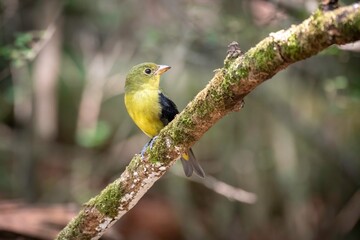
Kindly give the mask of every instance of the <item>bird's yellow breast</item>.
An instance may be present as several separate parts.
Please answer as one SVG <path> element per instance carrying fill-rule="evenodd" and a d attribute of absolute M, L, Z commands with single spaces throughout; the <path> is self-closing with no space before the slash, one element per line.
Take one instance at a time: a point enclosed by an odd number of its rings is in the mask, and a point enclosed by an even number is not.
<path fill-rule="evenodd" d="M 139 128 L 147 135 L 152 138 L 157 135 L 164 126 L 160 119 L 161 114 L 161 110 L 159 102 L 159 95 L 158 90 L 149 89 L 151 90 L 145 89 L 147 90 L 142 90 L 133 92 L 125 93 L 125 105 L 130 116 Z"/>

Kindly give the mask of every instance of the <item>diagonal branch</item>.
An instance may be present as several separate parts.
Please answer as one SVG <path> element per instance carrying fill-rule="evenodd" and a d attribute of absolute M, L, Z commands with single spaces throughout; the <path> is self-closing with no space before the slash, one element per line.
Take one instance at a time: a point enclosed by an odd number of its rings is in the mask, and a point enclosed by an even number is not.
<path fill-rule="evenodd" d="M 257 197 L 254 193 L 248 192 L 240 188 L 237 188 L 219 180 L 211 176 L 206 176 L 206 178 L 205 179 L 199 178 L 188 178 L 188 180 L 201 184 L 216 193 L 223 196 L 232 201 L 237 201 L 243 203 L 249 204 L 253 204 L 257 201 Z M 175 175 L 186 178 L 184 175 L 182 171 L 172 171 Z"/>
<path fill-rule="evenodd" d="M 360 40 L 360 4 L 354 4 L 328 12 L 317 11 L 311 16 L 299 25 L 295 25 L 288 29 L 271 34 L 243 55 L 238 50 L 236 44 L 230 45 L 230 51 L 224 63 L 224 67 L 217 70 L 213 78 L 209 83 L 168 126 L 161 131 L 152 149 L 147 151 L 147 156 L 142 160 L 137 154 L 132 160 L 120 177 L 104 189 L 100 194 L 89 201 L 80 212 L 59 235 L 57 239 L 97 239 L 111 226 L 136 204 L 139 200 L 148 190 L 167 170 L 179 157 L 182 152 L 187 149 L 200 139 L 203 134 L 220 119 L 230 112 L 240 110 L 242 99 L 261 83 L 269 79 L 278 72 L 293 63 L 315 55 L 324 49 L 334 44 L 343 44 Z"/>

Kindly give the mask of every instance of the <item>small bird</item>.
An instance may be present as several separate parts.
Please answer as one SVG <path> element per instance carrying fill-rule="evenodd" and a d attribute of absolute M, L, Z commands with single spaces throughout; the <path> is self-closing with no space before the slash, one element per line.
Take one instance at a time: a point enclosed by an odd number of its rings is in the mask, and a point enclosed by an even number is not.
<path fill-rule="evenodd" d="M 167 124 L 172 121 L 179 112 L 174 102 L 165 96 L 159 89 L 160 77 L 163 73 L 170 69 L 171 67 L 164 65 L 158 65 L 154 63 L 142 63 L 131 68 L 127 75 L 125 85 L 125 106 L 130 116 L 137 126 L 151 139 L 144 147 L 142 153 L 146 150 L 147 146 L 151 147 L 152 141 Z M 194 171 L 199 176 L 203 178 L 205 174 L 195 157 L 191 148 L 185 153 L 181 155 L 181 160 L 185 174 L 189 178 Z"/>

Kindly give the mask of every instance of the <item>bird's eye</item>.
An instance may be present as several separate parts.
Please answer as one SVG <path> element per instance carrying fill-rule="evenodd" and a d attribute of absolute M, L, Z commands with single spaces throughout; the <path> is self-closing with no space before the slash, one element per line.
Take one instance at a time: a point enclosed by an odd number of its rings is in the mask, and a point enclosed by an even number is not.
<path fill-rule="evenodd" d="M 147 74 L 151 74 L 152 70 L 151 72 L 151 69 L 147 68 L 147 70 L 146 68 L 144 72 Z"/>

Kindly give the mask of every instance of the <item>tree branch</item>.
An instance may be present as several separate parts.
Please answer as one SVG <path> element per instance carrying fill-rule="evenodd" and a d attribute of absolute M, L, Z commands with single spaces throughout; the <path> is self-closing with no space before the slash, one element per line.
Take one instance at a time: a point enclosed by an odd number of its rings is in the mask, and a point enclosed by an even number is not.
<path fill-rule="evenodd" d="M 244 190 L 240 188 L 237 188 L 210 176 L 206 176 L 206 178 L 187 178 L 188 180 L 201 184 L 214 192 L 219 194 L 223 196 L 232 201 L 237 201 L 242 203 L 253 204 L 257 201 L 257 196 L 253 193 Z M 186 178 L 182 171 L 178 170 L 180 171 L 173 171 L 171 172 L 180 177 Z"/>
<path fill-rule="evenodd" d="M 311 16 L 299 25 L 295 25 L 288 29 L 273 33 L 242 55 L 237 50 L 236 45 L 231 45 L 230 52 L 225 60 L 223 68 L 216 70 L 214 77 L 209 83 L 168 126 L 161 131 L 152 149 L 148 149 L 144 160 L 136 155 L 119 178 L 109 185 L 97 196 L 87 202 L 77 217 L 72 220 L 60 233 L 57 239 L 97 239 L 111 226 L 135 205 L 138 201 L 181 155 L 187 149 L 200 139 L 203 134 L 220 119 L 230 112 L 240 110 L 242 99 L 256 87 L 292 63 L 311 57 L 326 48 L 334 44 L 343 44 L 360 40 L 360 4 L 354 4 L 328 12 L 317 11 Z"/>

